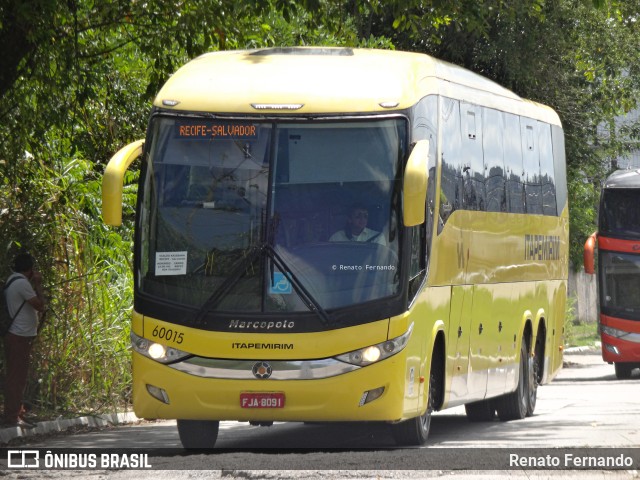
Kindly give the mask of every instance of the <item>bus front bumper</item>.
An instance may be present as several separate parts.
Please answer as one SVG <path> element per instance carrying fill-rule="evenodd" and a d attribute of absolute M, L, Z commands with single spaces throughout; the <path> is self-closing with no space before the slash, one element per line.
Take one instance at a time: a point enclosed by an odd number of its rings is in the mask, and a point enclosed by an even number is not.
<path fill-rule="evenodd" d="M 416 377 L 415 385 L 405 386 L 407 376 L 405 354 L 401 353 L 380 362 L 348 372 L 324 378 L 287 379 L 283 380 L 248 378 L 215 378 L 195 375 L 157 362 L 133 351 L 133 402 L 136 415 L 143 418 L 262 421 L 396 421 L 417 415 L 422 403 L 420 399 L 425 387 Z M 263 403 L 255 400 L 265 398 L 274 399 Z"/>

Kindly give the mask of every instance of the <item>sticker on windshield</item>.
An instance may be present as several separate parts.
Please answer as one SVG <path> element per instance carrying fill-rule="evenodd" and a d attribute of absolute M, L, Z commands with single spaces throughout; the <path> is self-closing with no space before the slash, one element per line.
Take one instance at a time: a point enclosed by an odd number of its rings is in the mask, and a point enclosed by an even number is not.
<path fill-rule="evenodd" d="M 179 251 L 177 252 L 156 252 L 155 274 L 156 276 L 167 275 L 186 275 L 187 263 L 187 251 Z"/>
<path fill-rule="evenodd" d="M 291 284 L 284 274 L 280 272 L 274 272 L 273 277 L 273 282 L 270 286 L 269 294 L 292 294 L 292 288 Z"/>

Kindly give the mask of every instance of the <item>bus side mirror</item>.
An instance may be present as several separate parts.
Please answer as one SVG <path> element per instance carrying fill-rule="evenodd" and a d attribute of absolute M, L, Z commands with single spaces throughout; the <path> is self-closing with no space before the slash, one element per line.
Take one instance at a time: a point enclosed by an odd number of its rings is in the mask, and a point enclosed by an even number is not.
<path fill-rule="evenodd" d="M 415 145 L 408 159 L 404 174 L 403 187 L 404 196 L 403 205 L 403 220 L 405 226 L 415 226 L 424 223 L 425 219 L 426 201 L 428 174 L 429 140 L 420 140 Z"/>
<path fill-rule="evenodd" d="M 102 210 L 104 222 L 108 225 L 115 226 L 121 225 L 122 219 L 122 197 L 124 176 L 125 172 L 132 162 L 142 154 L 144 140 L 139 140 L 126 146 L 117 152 L 110 160 L 105 170 L 102 183 Z"/>
<path fill-rule="evenodd" d="M 594 262 L 595 255 L 595 251 L 597 240 L 597 233 L 593 233 L 592 235 L 588 237 L 585 243 L 584 248 L 584 258 L 583 256 L 585 273 L 590 274 L 595 274 L 595 260 Z"/>

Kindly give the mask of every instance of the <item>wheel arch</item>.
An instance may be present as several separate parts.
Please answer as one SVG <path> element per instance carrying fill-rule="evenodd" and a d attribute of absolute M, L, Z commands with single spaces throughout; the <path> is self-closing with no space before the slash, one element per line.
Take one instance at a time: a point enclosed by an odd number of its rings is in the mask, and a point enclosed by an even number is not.
<path fill-rule="evenodd" d="M 435 367 L 436 393 L 434 408 L 436 411 L 441 409 L 444 403 L 446 380 L 446 338 L 443 324 L 440 328 L 435 329 L 433 337 L 430 362 L 431 364 L 430 369 Z"/>

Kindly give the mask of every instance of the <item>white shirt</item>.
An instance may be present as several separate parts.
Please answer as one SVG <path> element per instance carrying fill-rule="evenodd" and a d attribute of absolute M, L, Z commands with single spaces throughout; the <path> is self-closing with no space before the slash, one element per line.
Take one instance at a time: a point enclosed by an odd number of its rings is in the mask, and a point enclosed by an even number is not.
<path fill-rule="evenodd" d="M 371 243 L 377 243 L 381 245 L 386 245 L 386 243 L 383 235 L 378 232 L 365 227 L 361 233 L 357 235 L 352 234 L 351 238 L 348 238 L 346 233 L 343 229 L 335 233 L 330 237 L 329 241 L 334 242 L 349 242 L 347 241 L 366 242 L 371 241 Z M 372 240 L 370 240 L 374 237 L 377 237 Z"/>
<path fill-rule="evenodd" d="M 22 273 L 14 273 L 6 280 L 8 281 L 17 276 L 17 280 L 13 281 L 5 291 L 8 310 L 12 318 L 20 308 L 9 330 L 10 333 L 20 336 L 31 337 L 37 335 L 38 317 L 37 310 L 26 301 L 37 296 L 29 280 Z M 20 307 L 24 301 L 24 306 Z"/>

